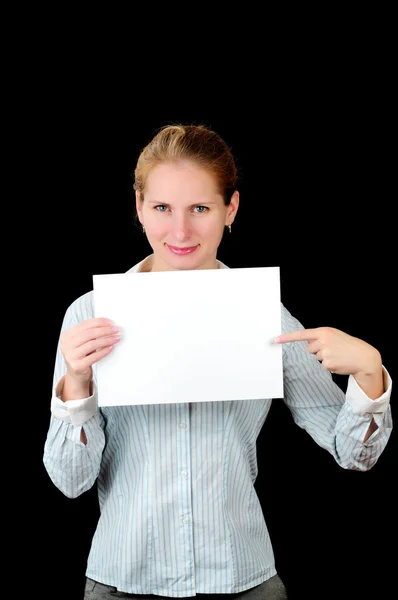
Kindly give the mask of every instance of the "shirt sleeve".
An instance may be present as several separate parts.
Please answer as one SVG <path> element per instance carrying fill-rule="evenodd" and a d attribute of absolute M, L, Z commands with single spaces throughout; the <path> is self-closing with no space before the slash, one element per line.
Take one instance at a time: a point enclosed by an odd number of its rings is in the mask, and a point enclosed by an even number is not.
<path fill-rule="evenodd" d="M 384 450 L 392 431 L 392 420 L 390 402 L 392 382 L 387 370 L 383 367 L 385 392 L 376 400 L 369 399 L 352 376 L 349 376 L 346 393 L 334 382 L 331 373 L 325 370 L 313 354 L 308 352 L 306 341 L 283 344 L 284 396 L 284 400 L 291 412 L 295 423 L 308 432 L 317 444 L 328 451 L 340 466 L 346 469 L 365 471 L 373 467 Z M 282 333 L 303 328 L 302 324 L 290 314 L 282 304 Z M 378 427 L 368 439 L 363 441 L 373 418 Z"/>
<path fill-rule="evenodd" d="M 85 399 L 62 402 L 61 397 L 62 389 L 66 368 L 58 340 L 53 379 L 53 391 L 50 406 L 50 422 L 44 447 L 43 462 L 46 470 L 53 483 L 68 497 L 73 498 L 79 496 L 93 486 L 99 473 L 103 449 L 105 445 L 105 423 L 102 415 L 97 406 L 97 395 L 95 385 L 93 395 Z M 92 299 L 90 292 L 76 300 L 66 311 L 61 328 L 61 333 L 79 322 L 93 317 Z M 83 444 L 80 440 L 82 427 L 87 439 L 87 444 Z"/>
<path fill-rule="evenodd" d="M 61 398 L 64 381 L 64 377 L 63 376 L 54 389 L 51 401 L 51 412 L 55 417 L 73 425 L 76 426 L 82 425 L 97 413 L 97 393 L 95 384 L 93 384 L 94 389 L 93 393 L 90 397 L 82 399 L 70 400 L 64 403 Z"/>
<path fill-rule="evenodd" d="M 361 415 L 368 413 L 374 416 L 384 413 L 389 410 L 392 387 L 392 381 L 387 369 L 383 366 L 383 380 L 385 392 L 378 399 L 370 399 L 360 387 L 353 376 L 349 376 L 346 394 L 347 401 L 351 404 L 354 413 Z"/>

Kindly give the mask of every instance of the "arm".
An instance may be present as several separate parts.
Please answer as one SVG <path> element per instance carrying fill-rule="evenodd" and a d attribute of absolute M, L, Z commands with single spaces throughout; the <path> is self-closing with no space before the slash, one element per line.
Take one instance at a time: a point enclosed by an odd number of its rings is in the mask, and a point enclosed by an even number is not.
<path fill-rule="evenodd" d="M 350 357 L 344 364 L 324 348 L 317 348 L 318 341 L 304 339 L 315 330 L 303 330 L 301 324 L 282 306 L 282 331 L 295 333 L 283 333 L 279 340 L 283 344 L 284 378 L 284 399 L 291 411 L 295 422 L 312 436 L 316 443 L 330 452 L 341 467 L 348 469 L 367 471 L 375 464 L 383 451 L 391 434 L 392 422 L 390 405 L 391 381 L 387 372 L 380 364 L 380 371 L 373 360 L 365 363 L 376 366 L 365 370 L 357 369 L 357 362 L 352 357 L 353 352 L 345 352 L 343 345 L 353 341 L 344 339 L 345 333 L 339 339 L 339 348 L 337 353 L 340 357 L 346 354 Z M 332 379 L 329 369 L 349 376 L 346 394 Z M 369 357 L 378 356 L 366 345 L 363 350 L 369 353 Z"/>
<path fill-rule="evenodd" d="M 354 375 L 356 383 L 357 383 L 364 393 L 369 399 L 376 400 L 383 395 L 383 394 L 388 388 L 388 381 L 385 377 L 386 372 L 384 372 L 380 353 L 376 352 L 374 360 L 374 368 L 371 368 L 364 372 L 361 372 Z M 365 435 L 364 442 L 366 442 L 369 438 L 378 428 L 377 424 L 373 417 L 368 430 Z"/>
<path fill-rule="evenodd" d="M 53 381 L 53 392 L 51 402 L 51 411 L 50 422 L 44 447 L 43 461 L 47 472 L 54 484 L 67 496 L 71 498 L 77 497 L 93 486 L 99 472 L 102 454 L 105 443 L 104 420 L 97 406 L 97 397 L 94 382 L 92 395 L 85 397 L 69 399 L 73 392 L 70 387 L 65 389 L 65 378 L 66 368 L 65 361 L 58 341 Z M 82 320 L 92 318 L 93 312 L 91 294 L 87 294 L 74 302 L 67 310 L 62 324 L 61 333 L 70 328 Z"/>

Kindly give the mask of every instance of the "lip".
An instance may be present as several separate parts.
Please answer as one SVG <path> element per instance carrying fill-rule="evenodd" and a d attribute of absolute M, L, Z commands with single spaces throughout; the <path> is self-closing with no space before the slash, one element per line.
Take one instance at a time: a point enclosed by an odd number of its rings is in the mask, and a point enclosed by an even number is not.
<path fill-rule="evenodd" d="M 165 244 L 168 248 L 173 254 L 181 256 L 185 255 L 190 254 L 195 251 L 198 246 L 198 245 L 190 247 L 180 247 L 170 246 L 169 244 Z"/>

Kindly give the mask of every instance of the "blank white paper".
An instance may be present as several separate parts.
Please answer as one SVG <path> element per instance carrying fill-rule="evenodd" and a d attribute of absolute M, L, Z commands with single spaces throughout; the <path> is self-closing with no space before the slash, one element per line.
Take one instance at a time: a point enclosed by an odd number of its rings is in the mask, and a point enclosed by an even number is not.
<path fill-rule="evenodd" d="M 95 317 L 110 318 L 121 329 L 122 337 L 109 355 L 94 365 L 97 382 L 99 406 L 198 402 L 275 398 L 283 397 L 282 345 L 272 342 L 281 331 L 280 274 L 279 267 L 246 268 L 93 275 Z"/>

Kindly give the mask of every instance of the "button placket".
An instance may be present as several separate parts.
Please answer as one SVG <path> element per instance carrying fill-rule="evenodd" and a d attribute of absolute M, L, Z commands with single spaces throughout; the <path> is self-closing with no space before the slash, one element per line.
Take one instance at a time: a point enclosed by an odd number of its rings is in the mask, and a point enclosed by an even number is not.
<path fill-rule="evenodd" d="M 195 590 L 195 572 L 193 538 L 193 532 L 191 478 L 191 466 L 189 416 L 190 404 L 180 404 L 178 408 L 176 428 L 178 428 L 178 460 L 176 465 L 177 469 L 175 475 L 177 479 L 179 512 L 180 534 L 181 546 L 180 544 L 181 559 L 186 567 L 186 581 L 189 585 L 191 589 Z"/>

